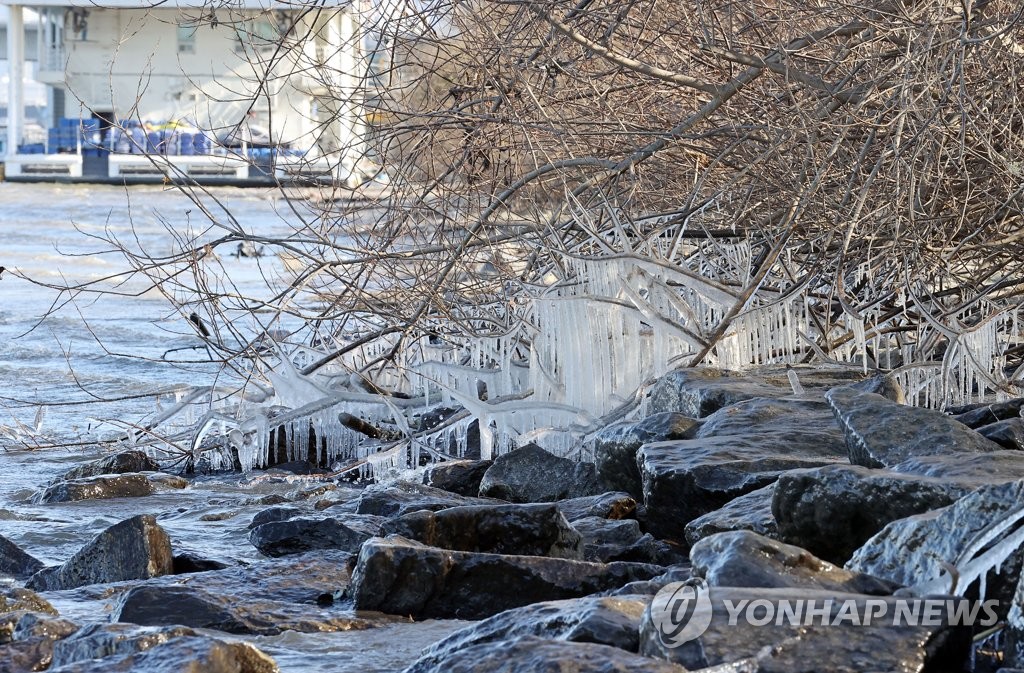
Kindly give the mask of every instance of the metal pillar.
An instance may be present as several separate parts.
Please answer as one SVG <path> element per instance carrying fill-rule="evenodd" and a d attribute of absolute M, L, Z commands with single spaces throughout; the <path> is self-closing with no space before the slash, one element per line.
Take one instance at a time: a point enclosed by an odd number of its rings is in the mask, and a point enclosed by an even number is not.
<path fill-rule="evenodd" d="M 7 155 L 14 156 L 17 152 L 18 147 L 21 143 L 24 120 L 24 20 L 23 7 L 19 5 L 10 5 L 7 31 L 7 50 L 9 85 L 7 124 Z"/>

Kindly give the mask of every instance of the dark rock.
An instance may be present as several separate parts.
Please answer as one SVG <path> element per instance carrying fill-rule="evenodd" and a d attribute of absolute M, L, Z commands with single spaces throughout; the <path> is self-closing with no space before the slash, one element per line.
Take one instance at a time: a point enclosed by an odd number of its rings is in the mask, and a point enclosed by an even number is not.
<path fill-rule="evenodd" d="M 945 623 L 934 626 L 894 626 L 891 617 L 896 611 L 895 598 L 867 596 L 812 589 L 710 588 L 711 618 L 708 629 L 691 641 L 672 648 L 663 642 L 652 614 L 664 611 L 666 604 L 660 595 L 645 612 L 641 622 L 640 654 L 675 662 L 691 670 L 735 664 L 720 670 L 735 673 L 767 673 L 771 672 L 812 673 L 828 672 L 867 673 L 899 671 L 949 670 L 958 667 L 967 655 L 970 639 L 969 629 L 952 627 Z M 780 601 L 799 601 L 812 601 L 825 617 L 804 618 L 795 625 L 785 619 L 776 619 L 763 626 L 751 626 L 742 614 L 737 616 L 738 622 L 731 624 L 726 602 L 735 607 L 768 604 L 778 606 Z M 858 616 L 883 603 L 889 619 L 875 619 L 868 625 L 853 623 L 852 614 L 838 620 L 845 605 Z M 755 616 L 764 617 L 765 609 L 755 609 Z"/>
<path fill-rule="evenodd" d="M 960 557 L 977 535 L 993 524 L 1001 521 L 1024 505 L 1024 480 L 1009 483 L 985 486 L 963 497 L 945 508 L 891 522 L 856 551 L 846 565 L 847 569 L 872 575 L 906 586 L 912 586 L 934 581 L 948 591 L 948 576 L 944 576 L 942 562 L 962 566 Z M 1018 549 L 1001 564 L 1001 573 L 989 572 L 986 577 L 987 597 L 998 599 L 1008 606 L 1020 574 L 1024 550 Z"/>
<path fill-rule="evenodd" d="M 328 474 L 329 470 L 321 468 L 313 463 L 303 460 L 292 461 L 274 464 L 272 469 L 287 472 L 291 474 L 303 475 L 322 474 Z"/>
<path fill-rule="evenodd" d="M 598 474 L 607 488 L 627 492 L 637 498 L 642 497 L 642 483 L 636 461 L 636 454 L 641 445 L 651 442 L 689 438 L 698 421 L 679 413 L 666 412 L 647 417 L 641 421 L 615 423 L 601 430 L 594 439 L 593 450 Z"/>
<path fill-rule="evenodd" d="M 362 547 L 353 576 L 351 590 L 357 609 L 378 611 L 421 619 L 432 618 L 482 619 L 504 610 L 543 601 L 580 597 L 617 588 L 631 581 L 648 579 L 662 572 L 658 566 L 629 563 L 598 564 L 555 558 L 472 553 L 437 549 L 396 537 L 371 539 Z"/>
<path fill-rule="evenodd" d="M 554 504 L 508 504 L 504 505 L 480 505 L 449 508 L 438 512 L 420 511 L 407 514 L 383 524 L 380 531 L 381 536 L 398 535 L 430 546 L 459 551 L 582 559 L 583 555 L 580 534 L 573 528 Z"/>
<path fill-rule="evenodd" d="M 410 670 L 423 670 L 427 667 L 439 667 L 457 652 L 473 646 L 527 636 L 535 636 L 549 640 L 604 644 L 635 653 L 639 647 L 638 634 L 641 617 L 652 596 L 625 596 L 607 597 L 589 596 L 582 598 L 538 603 L 506 611 L 458 631 L 428 648 Z"/>
<path fill-rule="evenodd" d="M 908 459 L 890 468 L 893 472 L 946 479 L 979 486 L 989 484 L 1006 483 L 1024 478 L 1024 452 L 1015 451 L 998 451 L 987 453 L 968 453 L 925 456 Z"/>
<path fill-rule="evenodd" d="M 464 496 L 476 496 L 480 490 L 480 484 L 486 471 L 491 465 L 493 461 L 483 460 L 456 460 L 434 464 L 426 469 L 423 484 Z"/>
<path fill-rule="evenodd" d="M 962 453 L 984 453 L 1001 450 L 998 445 L 941 412 L 896 404 L 876 394 L 859 392 L 848 387 L 832 389 L 826 396 L 845 435 L 850 460 L 853 464 L 876 468 L 892 466 L 914 457 Z"/>
<path fill-rule="evenodd" d="M 1010 450 L 1024 451 L 1024 419 L 1018 417 L 997 422 L 978 428 L 978 432 L 983 436 L 1004 448 Z"/>
<path fill-rule="evenodd" d="M 498 504 L 498 500 L 460 496 L 443 490 L 419 484 L 403 482 L 386 485 L 381 484 L 368 486 L 361 495 L 356 506 L 356 512 L 360 514 L 369 514 L 387 517 L 396 517 L 411 512 L 421 510 L 439 511 L 450 507 L 479 504 Z"/>
<path fill-rule="evenodd" d="M 850 384 L 847 387 L 861 392 L 877 394 L 893 402 L 901 405 L 906 404 L 905 394 L 898 381 L 890 374 L 877 374 L 861 382 Z"/>
<path fill-rule="evenodd" d="M 837 564 L 844 564 L 855 551 L 889 522 L 943 507 L 976 488 L 977 484 L 904 474 L 852 465 L 832 465 L 812 470 L 795 471 L 782 475 L 776 485 L 772 507 L 781 540 L 805 548 L 824 559 Z"/>
<path fill-rule="evenodd" d="M 600 494 L 602 490 L 599 486 L 594 463 L 578 463 L 572 460 L 558 457 L 533 444 L 528 444 L 520 448 L 499 456 L 485 473 L 480 485 L 480 495 L 519 503 L 556 501 L 571 498 Z"/>
<path fill-rule="evenodd" d="M 4 673 L 27 673 L 31 671 L 40 671 L 49 667 L 52 660 L 54 646 L 56 642 L 76 631 L 79 627 L 70 621 L 34 612 L 22 612 L 12 632 L 0 633 L 0 663 L 0 670 Z M 6 623 L 0 626 L 0 632 L 6 632 Z M 2 620 L 6 622 L 6 615 Z"/>
<path fill-rule="evenodd" d="M 897 589 L 898 585 L 869 576 L 844 570 L 814 556 L 806 550 L 758 535 L 748 531 L 736 531 L 709 536 L 701 540 L 692 547 L 690 554 L 693 575 L 706 579 L 709 585 L 722 587 L 807 588 L 873 595 L 890 595 Z"/>
<path fill-rule="evenodd" d="M 839 456 L 846 454 L 844 436 L 835 420 L 828 404 L 823 399 L 776 399 L 754 398 L 726 407 L 703 419 L 693 434 L 693 438 L 703 438 L 732 435 L 745 436 L 762 434 L 791 435 L 802 446 L 817 445 L 819 450 Z"/>
<path fill-rule="evenodd" d="M 218 570 L 230 567 L 228 563 L 214 559 L 211 559 L 192 551 L 180 551 L 173 555 L 173 574 L 177 575 Z"/>
<path fill-rule="evenodd" d="M 59 480 L 69 481 L 98 476 L 125 473 L 156 472 L 160 470 L 159 464 L 142 451 L 134 450 L 123 452 L 81 465 L 66 472 Z"/>
<path fill-rule="evenodd" d="M 145 579 L 173 573 L 173 557 L 169 538 L 152 515 L 140 515 L 116 524 L 100 533 L 61 566 L 41 570 L 28 581 L 29 588 L 45 591 L 69 589 L 90 584 L 115 582 L 136 579 Z"/>
<path fill-rule="evenodd" d="M 607 592 L 603 595 L 628 597 L 641 595 L 646 596 L 654 596 L 663 588 L 669 584 L 689 581 L 692 577 L 691 568 L 687 565 L 670 567 L 662 574 L 649 580 L 631 582 L 618 589 Z"/>
<path fill-rule="evenodd" d="M 260 552 L 268 556 L 277 557 L 320 549 L 335 549 L 355 553 L 366 540 L 377 535 L 384 520 L 383 517 L 351 515 L 345 519 L 325 518 L 321 519 L 295 518 L 282 521 L 274 521 L 257 526 L 250 531 L 249 540 Z"/>
<path fill-rule="evenodd" d="M 749 399 L 759 397 L 783 397 L 792 394 L 792 388 L 770 385 L 736 372 L 708 367 L 677 369 L 662 376 L 651 389 L 648 404 L 648 413 L 677 412 L 693 418 L 702 418 L 724 407 Z"/>
<path fill-rule="evenodd" d="M 975 429 L 994 423 L 1015 418 L 1019 418 L 1024 407 L 1024 397 L 996 403 L 986 403 L 969 405 L 969 408 L 956 408 L 946 409 L 947 413 L 954 414 L 954 418 L 961 423 Z"/>
<path fill-rule="evenodd" d="M 98 476 L 58 482 L 46 488 L 34 501 L 42 504 L 72 502 L 90 499 L 102 499 L 149 496 L 155 492 L 155 487 L 144 474 L 122 474 L 113 476 Z"/>
<path fill-rule="evenodd" d="M 1017 584 L 1006 620 L 1006 631 L 1005 662 L 1011 666 L 1024 666 L 1024 577 L 1022 577 Z"/>
<path fill-rule="evenodd" d="M 570 522 L 580 519 L 595 516 L 607 519 L 622 519 L 634 517 L 637 506 L 636 500 L 625 492 L 612 492 L 599 495 L 579 497 L 559 501 L 555 504 Z"/>
<path fill-rule="evenodd" d="M 28 579 L 32 575 L 44 567 L 43 563 L 26 552 L 5 537 L 0 534 L 0 576 L 5 576 L 20 580 Z"/>
<path fill-rule="evenodd" d="M 281 632 L 275 625 L 255 622 L 235 609 L 230 598 L 215 596 L 196 586 L 151 586 L 143 585 L 131 589 L 123 595 L 116 609 L 114 617 L 116 621 L 148 626 L 171 626 L 176 625 L 217 630 L 229 633 L 273 635 Z"/>
<path fill-rule="evenodd" d="M 157 628 L 143 627 L 127 624 L 118 624 L 97 623 L 87 625 L 70 634 L 54 647 L 52 666 L 56 668 L 80 662 L 120 655 L 136 653 L 161 645 L 174 638 L 182 636 L 198 636 L 194 630 L 181 626 Z"/>
<path fill-rule="evenodd" d="M 274 506 L 262 511 L 253 516 L 248 528 L 252 529 L 263 524 L 272 522 L 285 521 L 299 516 L 303 513 L 300 509 L 293 507 L 278 507 Z"/>
<path fill-rule="evenodd" d="M 517 639 L 476 644 L 457 651 L 441 661 L 417 663 L 406 669 L 404 673 L 686 673 L 685 668 L 663 661 L 658 661 L 625 651 L 616 647 L 591 643 L 570 642 L 525 636 Z"/>
<path fill-rule="evenodd" d="M 639 450 L 637 458 L 643 478 L 648 530 L 657 537 L 682 540 L 686 524 L 700 516 L 721 508 L 733 499 L 772 483 L 783 473 L 792 469 L 816 467 L 839 461 L 831 446 L 817 441 L 814 434 L 803 436 L 780 432 L 762 432 L 750 435 L 733 435 L 647 444 Z"/>
<path fill-rule="evenodd" d="M 151 483 L 156 487 L 160 487 L 168 489 L 180 490 L 188 487 L 192 484 L 188 479 L 175 475 L 159 472 L 149 473 L 146 476 Z"/>
<path fill-rule="evenodd" d="M 664 565 L 685 562 L 686 558 L 665 542 L 656 540 L 649 534 L 642 533 L 638 521 L 629 519 L 612 520 L 595 517 L 576 520 L 572 525 L 582 535 L 584 544 L 584 559 L 588 561 L 601 562 L 626 561 Z"/>
<path fill-rule="evenodd" d="M 270 657 L 250 644 L 241 642 L 226 642 L 204 636 L 175 637 L 164 643 L 136 653 L 109 656 L 101 659 L 84 660 L 48 669 L 51 673 L 278 673 L 277 665 Z"/>
<path fill-rule="evenodd" d="M 772 511 L 772 501 L 776 484 L 769 485 L 735 498 L 722 507 L 699 517 L 689 522 L 684 529 L 686 541 L 691 545 L 704 538 L 714 534 L 739 530 L 748 530 L 770 538 L 778 538 L 778 531 L 776 521 Z"/>

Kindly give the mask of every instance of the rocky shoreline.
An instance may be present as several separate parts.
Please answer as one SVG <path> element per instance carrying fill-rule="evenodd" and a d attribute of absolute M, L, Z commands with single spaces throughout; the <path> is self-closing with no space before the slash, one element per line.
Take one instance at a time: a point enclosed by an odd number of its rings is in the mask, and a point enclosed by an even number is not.
<path fill-rule="evenodd" d="M 296 498 L 269 498 L 248 525 L 248 540 L 266 559 L 246 565 L 180 550 L 155 517 L 142 513 L 111 526 L 59 565 L 49 567 L 0 535 L 0 604 L 0 671 L 265 673 L 278 669 L 270 656 L 232 636 L 341 632 L 376 628 L 380 619 L 458 619 L 476 622 L 429 647 L 405 673 L 569 671 L 580 673 L 615 671 L 959 671 L 1024 666 L 1024 554 L 1018 540 L 1024 515 L 1024 423 L 1021 399 L 940 412 L 904 406 L 902 391 L 884 375 L 865 377 L 860 370 L 834 367 L 736 373 L 707 368 L 676 370 L 654 384 L 640 417 L 606 427 L 587 444 L 588 461 L 567 460 L 529 444 L 490 461 L 464 460 L 435 464 L 423 473 L 422 483 L 399 482 L 356 489 L 327 483 Z M 1000 630 L 943 620 L 927 624 L 855 624 L 836 615 L 829 625 L 728 623 L 731 605 L 803 601 L 883 607 L 905 599 L 933 597 L 996 600 Z M 162 472 L 141 452 L 126 452 L 73 469 L 39 490 L 34 501 L 41 507 L 87 499 L 136 498 L 141 512 L 152 493 L 191 488 L 188 480 Z M 711 616 L 706 631 L 679 647 L 667 642 L 654 597 L 681 582 L 710 588 Z M 107 601 L 111 614 L 88 624 L 61 617 L 50 602 L 70 590 Z"/>

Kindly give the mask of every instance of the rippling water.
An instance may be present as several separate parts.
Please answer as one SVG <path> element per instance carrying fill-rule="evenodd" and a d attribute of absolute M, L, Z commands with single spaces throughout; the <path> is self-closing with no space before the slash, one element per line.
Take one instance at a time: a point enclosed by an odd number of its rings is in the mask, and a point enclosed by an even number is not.
<path fill-rule="evenodd" d="M 59 473 L 98 454 L 95 448 L 24 450 L 24 445 L 57 439 L 68 441 L 113 434 L 155 409 L 152 398 L 79 405 L 71 404 L 99 397 L 111 398 L 170 386 L 209 384 L 216 369 L 206 364 L 169 364 L 160 360 L 167 350 L 198 345 L 196 336 L 162 295 L 135 281 L 119 287 L 120 296 L 68 296 L 26 281 L 9 271 L 0 278 L 0 490 L 0 532 L 45 562 L 60 563 L 98 532 L 116 522 L 142 512 L 155 514 L 178 548 L 185 547 L 214 558 L 253 561 L 259 556 L 248 542 L 246 525 L 261 506 L 250 503 L 263 494 L 293 492 L 303 486 L 262 483 L 253 486 L 238 478 L 202 479 L 183 491 L 166 491 L 141 499 L 106 500 L 57 505 L 33 505 L 30 496 Z M 204 227 L 195 204 L 175 190 L 156 187 L 65 186 L 0 183 L 0 265 L 42 283 L 81 282 L 113 277 L 126 269 L 124 257 L 110 253 L 96 237 L 112 235 L 161 255 L 173 249 L 172 231 Z M 320 634 L 289 634 L 252 640 L 277 659 L 283 670 L 298 673 L 395 671 L 415 659 L 420 649 L 461 626 L 455 621 L 414 624 L 387 622 L 367 631 Z M 267 233 L 286 229 L 291 214 L 274 191 L 219 189 L 212 192 L 249 230 Z M 278 272 L 278 260 L 221 256 L 229 279 L 251 293 L 268 292 Z M 56 607 L 73 619 L 104 619 L 96 604 L 71 597 L 58 597 Z"/>

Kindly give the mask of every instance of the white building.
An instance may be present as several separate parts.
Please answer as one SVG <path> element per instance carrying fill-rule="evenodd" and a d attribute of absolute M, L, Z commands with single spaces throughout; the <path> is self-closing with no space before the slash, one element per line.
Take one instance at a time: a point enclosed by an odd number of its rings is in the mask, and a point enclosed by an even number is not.
<path fill-rule="evenodd" d="M 271 0 L 236 0 L 214 3 L 125 0 L 31 0 L 31 6 L 0 0 L 9 10 L 7 45 L 9 109 L 4 160 L 8 177 L 57 175 L 116 178 L 130 174 L 158 178 L 177 175 L 249 177 L 254 152 L 265 170 L 272 154 L 278 176 L 302 169 L 350 180 L 362 155 L 361 72 L 365 70 L 357 27 L 358 0 L 305 5 Z M 48 87 L 53 119 L 66 118 L 65 131 L 74 130 L 79 139 L 76 147 L 25 147 L 26 16 L 35 21 L 35 79 Z M 161 139 L 159 144 L 136 131 L 123 134 L 120 128 L 142 125 Z M 99 128 L 92 136 L 71 127 L 81 119 L 85 129 Z M 99 136 L 102 150 L 89 145 Z M 205 145 L 191 144 L 201 134 Z"/>

